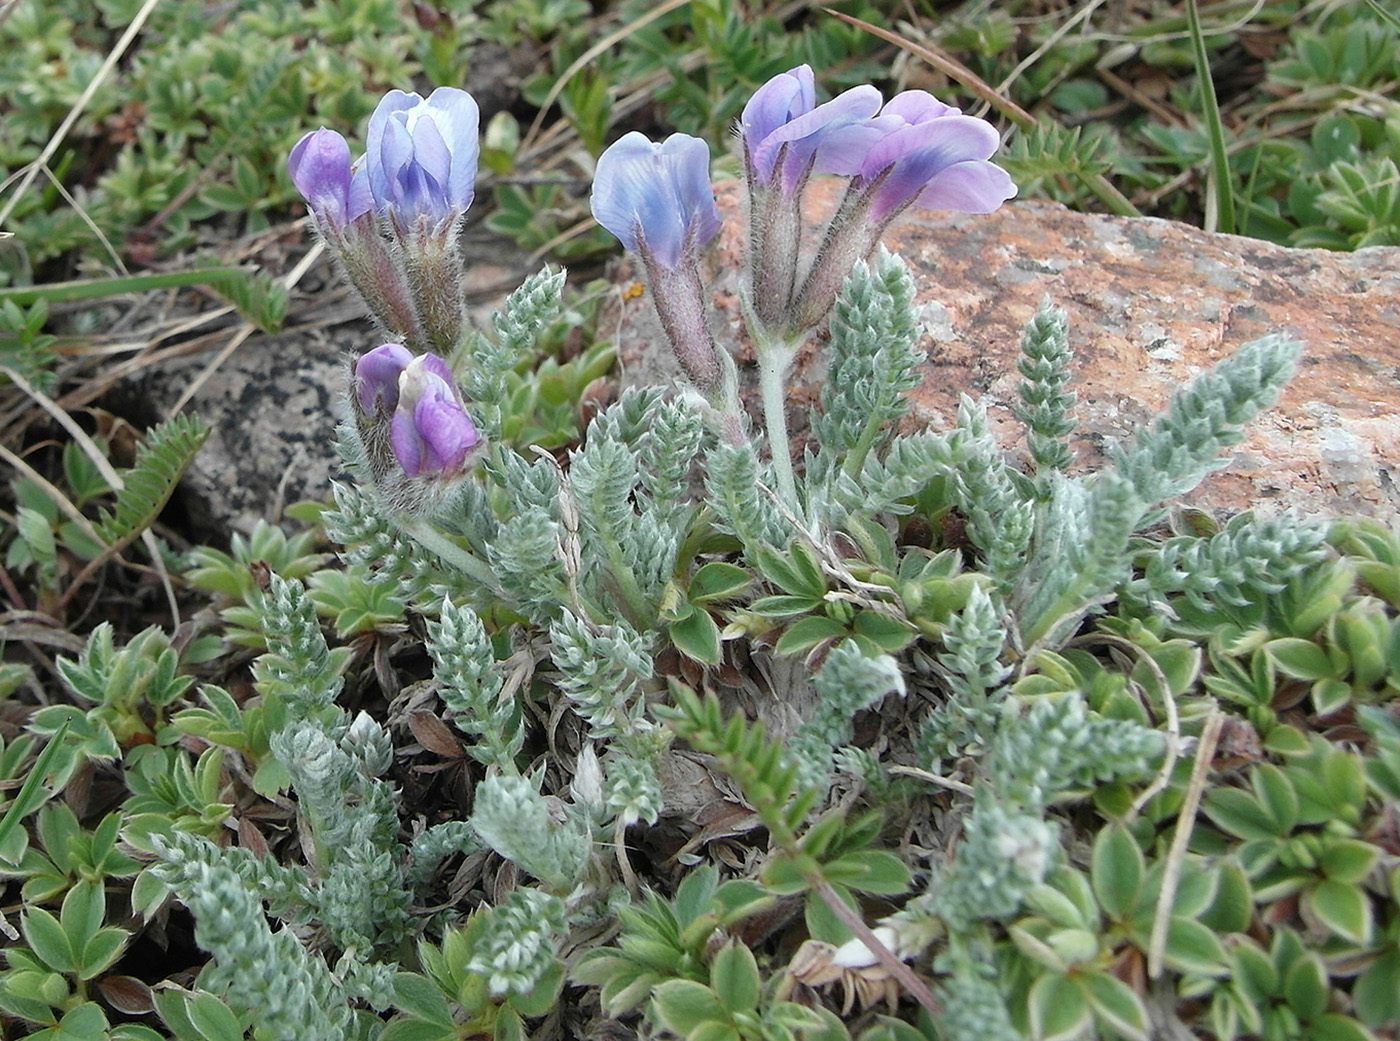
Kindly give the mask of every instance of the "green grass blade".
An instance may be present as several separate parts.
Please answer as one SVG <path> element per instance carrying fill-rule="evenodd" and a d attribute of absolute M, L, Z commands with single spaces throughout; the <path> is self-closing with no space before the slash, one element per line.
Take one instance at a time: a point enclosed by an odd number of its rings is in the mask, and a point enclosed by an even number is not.
<path fill-rule="evenodd" d="M 4 847 L 10 835 L 20 824 L 22 820 L 43 801 L 36 796 L 50 765 L 61 747 L 70 722 L 66 719 L 52 736 L 38 757 L 16 796 L 0 821 L 0 848 Z"/>
<path fill-rule="evenodd" d="M 1207 186 L 1206 211 L 1204 225 L 1206 230 L 1232 233 L 1236 232 L 1232 180 L 1224 132 L 1199 17 L 1196 0 L 1187 0 L 1186 8 L 1193 55 L 1209 139 L 1210 153 L 1210 173 Z"/>
<path fill-rule="evenodd" d="M 1400 32 L 1400 18 L 1388 10 L 1377 0 L 1366 0 L 1372 10 L 1393 28 Z"/>
<path fill-rule="evenodd" d="M 11 300 L 18 306 L 28 306 L 41 298 L 50 303 L 75 301 L 100 298 L 124 294 L 210 283 L 223 283 L 240 277 L 247 278 L 252 274 L 249 269 L 234 267 L 214 267 L 184 271 L 110 278 L 78 280 L 27 287 L 0 289 L 0 303 Z"/>

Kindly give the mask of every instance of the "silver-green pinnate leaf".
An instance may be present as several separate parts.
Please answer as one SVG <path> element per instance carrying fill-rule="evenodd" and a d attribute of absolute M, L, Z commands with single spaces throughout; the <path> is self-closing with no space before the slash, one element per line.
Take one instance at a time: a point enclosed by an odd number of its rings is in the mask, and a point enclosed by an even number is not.
<path fill-rule="evenodd" d="M 1037 472 L 1065 469 L 1074 459 L 1066 439 L 1075 425 L 1070 413 L 1076 396 L 1064 388 L 1070 377 L 1071 352 L 1068 343 L 1067 315 L 1063 310 L 1052 307 L 1047 296 L 1025 327 L 1021 343 L 1022 356 L 1017 365 L 1023 379 L 1018 388 L 1022 404 L 1014 410 L 1026 427 L 1029 454 Z"/>
<path fill-rule="evenodd" d="M 1148 507 L 1193 488 L 1210 470 L 1221 464 L 1221 450 L 1242 440 L 1244 426 L 1262 410 L 1274 402 L 1294 370 L 1303 345 L 1278 333 L 1248 342 L 1173 394 L 1165 412 L 1140 433 L 1132 447 L 1120 453 L 1115 466 L 1132 484 L 1138 496 Z"/>
<path fill-rule="evenodd" d="M 471 823 L 478 836 L 495 851 L 560 892 L 570 891 L 582 872 L 589 852 L 590 838 L 587 831 L 569 821 L 559 821 L 531 781 L 518 775 L 499 774 L 488 778 L 477 788 Z"/>

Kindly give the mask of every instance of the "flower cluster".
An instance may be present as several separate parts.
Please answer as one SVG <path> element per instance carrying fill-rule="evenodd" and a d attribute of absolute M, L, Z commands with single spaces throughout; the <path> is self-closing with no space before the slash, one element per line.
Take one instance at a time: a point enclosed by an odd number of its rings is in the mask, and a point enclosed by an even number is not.
<path fill-rule="evenodd" d="M 969 116 L 919 90 L 906 91 L 885 102 L 874 86 L 860 85 L 823 104 L 817 104 L 812 69 L 804 65 L 768 80 L 745 106 L 738 127 L 750 199 L 749 248 L 751 314 L 769 335 L 792 337 L 818 324 L 829 310 L 838 287 L 856 261 L 868 256 L 891 221 L 910 206 L 988 213 L 1017 192 L 1007 173 L 990 161 L 999 137 L 988 121 Z M 708 152 L 700 140 L 677 134 L 657 146 L 633 131 L 618 141 L 598 161 L 592 207 L 596 219 L 643 259 L 663 321 L 690 377 L 696 380 L 699 332 L 683 329 L 678 343 L 675 316 L 690 318 L 694 300 L 674 301 L 682 287 L 689 293 L 697 251 L 717 232 L 718 222 L 708 184 Z M 851 177 L 845 197 L 804 279 L 798 282 L 802 192 L 813 172 Z"/>
<path fill-rule="evenodd" d="M 449 366 L 435 354 L 416 356 L 400 343 L 385 343 L 360 357 L 354 368 L 354 406 L 371 471 L 383 480 L 390 465 L 410 479 L 444 480 L 461 474 L 481 438 L 466 410 Z"/>
<path fill-rule="evenodd" d="M 473 98 L 465 91 L 443 86 L 426 98 L 399 90 L 390 91 L 377 106 L 369 122 L 366 152 L 359 162 L 351 164 L 349 146 L 339 133 L 323 128 L 306 135 L 293 147 L 288 160 L 289 174 L 323 230 L 343 228 L 371 211 L 405 224 L 423 220 L 434 224 L 457 220 L 473 202 L 479 147 L 478 137 L 479 111 Z"/>
<path fill-rule="evenodd" d="M 983 119 L 965 115 L 921 90 L 904 91 L 884 104 L 874 87 L 859 86 L 824 104 L 815 105 L 811 68 L 805 65 L 770 80 L 752 97 L 741 118 L 740 132 L 752 202 L 749 257 L 752 304 L 756 317 L 772 333 L 790 337 L 818 324 L 829 311 L 840 285 L 856 261 L 868 256 L 891 221 L 910 206 L 975 213 L 991 212 L 1017 193 L 1006 171 L 989 161 L 1000 141 L 994 128 Z M 801 192 L 812 172 L 850 176 L 847 192 L 802 283 L 797 282 Z"/>
<path fill-rule="evenodd" d="M 370 117 L 364 155 L 352 163 L 350 147 L 340 134 L 325 127 L 304 136 L 289 153 L 288 168 L 292 181 L 304 197 L 316 227 L 373 316 L 393 340 L 361 356 L 355 364 L 352 406 L 364 462 L 385 505 L 415 513 L 433 508 L 442 489 L 464 472 L 481 440 L 444 357 L 461 344 L 466 328 L 458 232 L 474 197 L 479 150 L 477 104 L 468 92 L 443 86 L 426 98 L 400 90 L 389 91 Z"/>
<path fill-rule="evenodd" d="M 659 316 L 685 373 L 700 391 L 712 399 L 723 387 L 721 356 L 706 327 L 703 306 L 703 289 L 697 264 L 700 249 L 720 231 L 720 218 L 709 179 L 709 151 L 703 140 L 679 133 L 656 145 L 639 132 L 630 132 L 606 150 L 598 160 L 591 203 L 594 218 L 642 258 Z"/>
<path fill-rule="evenodd" d="M 370 118 L 365 155 L 352 164 L 349 146 L 341 135 L 324 127 L 305 136 L 292 149 L 288 161 L 290 177 L 307 202 L 316 226 L 375 318 L 391 336 L 419 350 L 449 353 L 462 337 L 465 302 L 457 237 L 464 215 L 472 203 L 479 153 L 479 107 L 468 92 L 443 86 L 426 98 L 396 89 L 384 97 Z"/>
<path fill-rule="evenodd" d="M 904 91 L 885 103 L 874 86 L 860 85 L 817 105 L 812 69 L 804 65 L 772 78 L 756 92 L 744 109 L 738 126 L 750 203 L 749 216 L 747 325 L 760 365 L 760 388 L 780 493 L 793 505 L 794 485 L 787 449 L 783 380 L 800 344 L 831 310 L 840 286 L 857 262 L 870 256 L 890 221 L 911 206 L 979 213 L 993 211 L 1017 192 L 1008 174 L 989 160 L 1000 142 L 994 127 L 919 90 Z M 679 133 L 656 145 L 634 131 L 613 144 L 598 160 L 592 199 L 594 217 L 641 258 L 659 317 L 684 371 L 717 412 L 721 433 L 736 442 L 744 440 L 732 360 L 716 348 L 705 325 L 698 253 L 718 231 L 719 221 L 708 177 L 708 150 L 702 141 Z M 802 274 L 802 195 L 813 172 L 850 177 L 845 195 L 818 248 Z"/>

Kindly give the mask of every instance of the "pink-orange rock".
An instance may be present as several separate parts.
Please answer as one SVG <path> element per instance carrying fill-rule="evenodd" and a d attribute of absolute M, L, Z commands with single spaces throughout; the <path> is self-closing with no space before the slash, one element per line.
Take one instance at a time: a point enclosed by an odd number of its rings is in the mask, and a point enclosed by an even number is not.
<path fill-rule="evenodd" d="M 1308 511 L 1397 517 L 1400 502 L 1400 248 L 1373 248 L 1350 254 L 1285 248 L 1242 237 L 1207 233 L 1175 222 L 1076 213 L 1056 204 L 1016 200 L 991 216 L 912 211 L 889 230 L 884 242 L 907 261 L 916 277 L 925 363 L 923 384 L 913 391 L 912 422 L 937 428 L 951 424 L 960 392 L 982 397 L 1008 450 L 1016 450 L 1021 428 L 1008 409 L 1017 399 L 1020 330 L 1045 295 L 1068 312 L 1079 430 L 1075 444 L 1081 467 L 1101 466 L 1105 442 L 1127 440 L 1161 408 L 1174 388 L 1245 342 L 1277 329 L 1306 343 L 1299 369 L 1278 405 L 1255 421 L 1245 442 L 1186 502 L 1228 513 L 1266 504 L 1298 506 Z M 714 331 L 721 344 L 742 340 L 737 301 L 744 237 L 740 188 L 732 183 L 718 189 L 727 224 L 713 253 Z M 650 301 L 644 296 L 624 302 L 619 336 L 634 382 L 672 371 Z M 794 376 L 798 405 L 815 401 L 821 375 L 820 351 L 812 351 Z M 840 182 L 814 185 L 814 221 L 831 206 Z"/>

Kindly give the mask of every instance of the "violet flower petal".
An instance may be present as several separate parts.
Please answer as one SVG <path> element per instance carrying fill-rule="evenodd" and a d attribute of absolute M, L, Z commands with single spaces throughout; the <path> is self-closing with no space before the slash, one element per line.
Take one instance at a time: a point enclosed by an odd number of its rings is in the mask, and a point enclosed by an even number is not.
<path fill-rule="evenodd" d="M 1017 188 L 1007 172 L 993 163 L 982 161 L 970 161 L 952 165 L 932 177 L 914 202 L 917 206 L 934 210 L 953 210 L 968 213 L 987 213 L 995 211 L 1004 202 L 1017 194 Z"/>
<path fill-rule="evenodd" d="M 424 104 L 451 152 L 450 172 L 444 186 L 448 197 L 454 207 L 465 210 L 472 205 L 480 152 L 479 131 L 480 114 L 478 105 L 467 91 L 449 87 L 439 87 L 433 91 Z"/>
<path fill-rule="evenodd" d="M 751 156 L 762 141 L 780 127 L 815 108 L 815 91 L 811 67 L 805 64 L 772 78 L 757 90 L 745 107 L 740 118 L 740 131 Z M 772 173 L 770 160 L 767 169 L 760 172 L 765 181 Z"/>
<path fill-rule="evenodd" d="M 940 101 L 928 92 L 920 90 L 907 90 L 897 95 L 884 105 L 880 114 L 900 117 L 907 123 L 914 124 L 945 116 L 961 114 L 961 110 Z"/>
<path fill-rule="evenodd" d="M 466 210 L 473 201 L 479 151 L 478 131 L 479 109 L 469 93 L 455 88 L 439 88 L 426 100 L 414 93 L 395 90 L 388 93 L 371 116 L 367 138 L 366 164 L 368 187 L 377 209 L 391 207 L 415 215 L 426 214 L 440 219 Z"/>
<path fill-rule="evenodd" d="M 401 374 L 399 403 L 390 421 L 390 446 L 405 473 L 411 478 L 426 473 L 452 473 L 460 468 L 468 453 L 481 439 L 466 411 L 446 363 L 436 356 L 430 354 L 413 359 Z"/>
<path fill-rule="evenodd" d="M 480 438 L 472 421 L 465 412 L 454 391 L 439 380 L 434 379 L 429 381 L 413 412 L 413 425 L 422 441 L 424 469 L 452 473 L 460 468 L 470 450 L 479 442 Z"/>
<path fill-rule="evenodd" d="M 882 180 L 875 189 L 870 211 L 871 219 L 878 221 L 915 201 L 937 176 L 952 166 L 964 163 L 985 163 L 1000 142 L 995 129 L 984 120 L 962 115 L 949 115 L 904 127 L 885 136 L 869 150 L 859 176 L 868 181 Z M 974 212 L 990 212 L 1015 193 L 1008 177 L 1003 183 L 983 178 L 981 184 L 990 194 L 976 197 Z M 966 189 L 971 182 L 961 181 Z M 1009 186 L 1010 194 L 1001 191 Z"/>
<path fill-rule="evenodd" d="M 389 180 L 392 174 L 386 171 L 381 160 L 386 127 L 395 114 L 409 110 L 422 99 L 417 94 L 396 90 L 389 91 L 376 107 L 370 118 L 367 131 L 365 161 L 370 189 L 377 206 L 382 208 L 391 196 Z"/>
<path fill-rule="evenodd" d="M 876 116 L 881 104 L 881 94 L 871 85 L 860 85 L 775 129 L 758 143 L 752 154 L 755 171 L 763 181 L 772 177 L 780 149 L 786 146 L 782 176 L 784 192 L 791 192 L 814 155 L 820 168 L 840 168 L 858 162 L 858 156 L 880 136 L 876 129 L 862 129 L 859 124 Z M 829 138 L 834 145 L 834 149 L 827 144 Z M 838 131 L 849 131 L 838 137 Z"/>
<path fill-rule="evenodd" d="M 362 355 L 357 361 L 354 368 L 356 396 L 362 411 L 371 417 L 381 408 L 387 411 L 395 409 L 399 398 L 399 377 L 415 357 L 408 348 L 399 343 L 386 343 Z"/>

